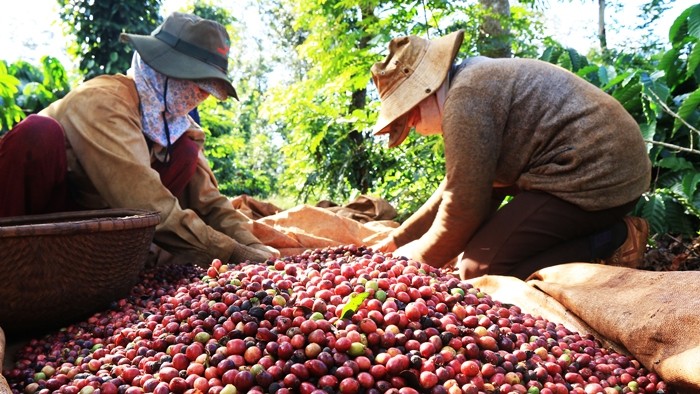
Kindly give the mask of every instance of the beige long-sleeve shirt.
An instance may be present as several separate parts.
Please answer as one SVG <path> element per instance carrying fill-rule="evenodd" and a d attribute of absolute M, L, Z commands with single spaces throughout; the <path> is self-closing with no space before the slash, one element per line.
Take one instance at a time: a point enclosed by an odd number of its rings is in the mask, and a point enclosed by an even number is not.
<path fill-rule="evenodd" d="M 132 78 L 122 75 L 98 77 L 84 83 L 44 110 L 39 114 L 55 118 L 62 126 L 66 135 L 69 189 L 78 204 L 86 209 L 121 208 L 142 209 L 159 212 L 161 220 L 156 229 L 154 243 L 183 261 L 206 265 L 216 258 L 227 261 L 238 243 L 249 245 L 261 242 L 249 231 L 249 220 L 233 208 L 228 198 L 220 194 L 216 180 L 201 149 L 196 171 L 182 196 L 175 197 L 161 182 L 159 174 L 150 167 L 154 158 L 142 133 L 138 94 Z M 194 125 L 182 138 L 192 138 L 202 146 L 204 138 L 204 132 Z"/>
<path fill-rule="evenodd" d="M 563 68 L 541 61 L 529 59 L 493 59 L 478 57 L 466 60 L 458 67 L 451 83 L 445 104 L 442 126 L 445 150 L 446 176 L 440 187 L 426 203 L 393 234 L 394 242 L 400 246 L 417 239 L 416 258 L 435 266 L 441 266 L 460 254 L 479 227 L 493 212 L 492 194 L 495 186 L 513 187 L 522 190 L 534 190 L 549 193 L 586 210 L 596 211 L 619 206 L 638 198 L 650 185 L 651 163 L 638 125 L 620 103 L 602 90 Z"/>

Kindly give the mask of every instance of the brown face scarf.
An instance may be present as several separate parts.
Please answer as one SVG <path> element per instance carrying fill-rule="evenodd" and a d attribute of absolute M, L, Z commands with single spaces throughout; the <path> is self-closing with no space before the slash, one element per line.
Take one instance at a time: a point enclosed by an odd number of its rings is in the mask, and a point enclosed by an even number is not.
<path fill-rule="evenodd" d="M 439 134 L 442 134 L 442 126 L 443 110 L 449 85 L 449 76 L 433 95 L 429 96 L 418 104 L 418 109 L 420 112 L 420 119 L 415 125 L 416 132 L 424 136 Z"/>

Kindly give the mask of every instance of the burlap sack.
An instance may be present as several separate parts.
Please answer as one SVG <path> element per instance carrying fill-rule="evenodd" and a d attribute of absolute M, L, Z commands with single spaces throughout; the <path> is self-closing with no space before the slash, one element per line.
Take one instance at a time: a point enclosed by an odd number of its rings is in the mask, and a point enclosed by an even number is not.
<path fill-rule="evenodd" d="M 343 206 L 339 206 L 331 201 L 324 200 L 315 205 L 318 207 L 325 208 L 341 216 L 347 217 L 362 223 L 374 221 L 392 220 L 396 218 L 397 212 L 395 208 L 387 201 L 381 198 L 365 195 L 361 195 L 353 201 Z"/>
<path fill-rule="evenodd" d="M 271 215 L 273 215 L 283 210 L 271 203 L 259 200 L 247 195 L 240 195 L 231 199 L 232 206 L 248 217 L 254 220 Z"/>
<path fill-rule="evenodd" d="M 261 242 L 277 249 L 285 256 L 298 254 L 307 249 L 321 248 L 352 244 L 359 245 L 371 245 L 386 236 L 398 223 L 387 221 L 362 223 L 344 216 L 339 215 L 327 209 L 306 205 L 298 206 L 254 221 L 252 225 L 252 232 Z"/>
<path fill-rule="evenodd" d="M 5 366 L 5 359 L 6 341 L 5 337 L 4 332 L 0 326 L 0 368 Z M 2 369 L 0 369 L 0 394 L 12 394 L 10 388 L 2 374 Z"/>
<path fill-rule="evenodd" d="M 0 394 L 12 394 L 11 390 L 4 377 L 0 373 Z"/>
<path fill-rule="evenodd" d="M 604 337 L 623 346 L 648 369 L 657 373 L 663 380 L 685 392 L 700 393 L 700 271 L 655 272 L 587 263 L 571 263 L 543 269 L 533 274 L 526 283 L 541 290 L 555 299 Z"/>

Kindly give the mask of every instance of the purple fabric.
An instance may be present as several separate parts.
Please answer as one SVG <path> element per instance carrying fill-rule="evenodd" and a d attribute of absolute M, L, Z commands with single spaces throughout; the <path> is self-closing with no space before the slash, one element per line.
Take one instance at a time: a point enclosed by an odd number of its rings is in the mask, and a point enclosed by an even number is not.
<path fill-rule="evenodd" d="M 30 115 L 18 124 L 0 140 L 0 217 L 40 214 L 70 210 L 66 180 L 67 168 L 65 139 L 62 127 L 52 118 L 36 115 Z"/>
<path fill-rule="evenodd" d="M 0 217 L 40 214 L 76 210 L 77 206 L 69 196 L 69 188 L 67 182 L 67 164 L 65 138 L 61 125 L 52 118 L 36 115 L 31 115 L 11 129 L 0 141 Z M 160 175 L 161 181 L 176 197 L 181 195 L 196 170 L 199 146 L 186 136 L 177 140 L 172 147 L 172 160 L 168 163 L 155 162 L 152 166 Z"/>
<path fill-rule="evenodd" d="M 170 191 L 175 197 L 179 197 L 194 174 L 197 164 L 199 147 L 195 142 L 186 136 L 182 136 L 172 146 L 171 159 L 167 164 L 156 160 L 152 163 L 152 168 L 160 174 L 161 181 Z"/>

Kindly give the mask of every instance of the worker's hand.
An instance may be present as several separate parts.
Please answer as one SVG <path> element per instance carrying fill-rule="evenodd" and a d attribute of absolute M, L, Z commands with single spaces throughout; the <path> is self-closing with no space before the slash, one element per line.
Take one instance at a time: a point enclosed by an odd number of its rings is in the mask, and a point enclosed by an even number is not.
<path fill-rule="evenodd" d="M 238 244 L 229 258 L 228 264 L 236 264 L 248 261 L 262 263 L 269 259 L 279 257 L 279 252 L 275 249 L 262 244 L 254 244 L 248 245 Z"/>
<path fill-rule="evenodd" d="M 262 252 L 270 253 L 272 258 L 276 258 L 280 257 L 280 252 L 276 249 L 267 245 L 265 245 L 261 243 L 254 243 L 247 246 Z"/>
<path fill-rule="evenodd" d="M 397 249 L 397 247 L 392 236 L 388 236 L 388 237 L 381 241 L 371 246 L 371 249 L 378 252 L 387 253 L 392 252 Z"/>
<path fill-rule="evenodd" d="M 399 256 L 403 256 L 413 260 L 420 261 L 420 257 L 417 251 L 417 246 L 418 240 L 414 240 L 398 248 L 393 251 L 393 256 L 397 257 Z"/>
<path fill-rule="evenodd" d="M 447 262 L 438 262 L 425 260 L 423 255 L 419 251 L 419 240 L 415 240 L 397 249 L 393 252 L 393 256 L 396 257 L 403 256 L 409 259 L 424 263 L 435 268 L 445 269 L 457 273 L 458 264 L 460 264 L 463 258 L 464 252 L 460 253 L 459 255 Z"/>

